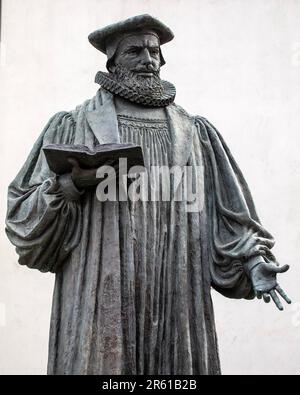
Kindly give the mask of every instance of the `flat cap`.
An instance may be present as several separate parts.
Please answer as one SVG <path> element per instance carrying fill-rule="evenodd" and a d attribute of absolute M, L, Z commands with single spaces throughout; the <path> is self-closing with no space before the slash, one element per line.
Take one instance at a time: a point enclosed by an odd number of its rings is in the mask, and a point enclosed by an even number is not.
<path fill-rule="evenodd" d="M 150 31 L 156 33 L 160 40 L 160 44 L 162 45 L 170 41 L 174 38 L 174 35 L 170 28 L 169 28 L 163 23 L 157 19 L 147 14 L 135 16 L 130 18 L 107 26 L 92 33 L 88 37 L 91 44 L 100 51 L 107 55 L 107 47 L 108 43 L 116 37 L 121 37 L 131 33 L 140 32 L 145 32 Z"/>

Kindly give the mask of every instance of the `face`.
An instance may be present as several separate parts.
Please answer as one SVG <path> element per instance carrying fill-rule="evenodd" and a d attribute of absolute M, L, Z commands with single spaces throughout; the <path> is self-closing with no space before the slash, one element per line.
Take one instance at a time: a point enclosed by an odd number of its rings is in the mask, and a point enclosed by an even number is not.
<path fill-rule="evenodd" d="M 115 57 L 115 64 L 124 67 L 128 70 L 141 77 L 149 78 L 153 77 L 154 73 L 158 73 L 160 69 L 160 50 L 159 41 L 156 36 L 149 34 L 140 34 L 132 35 L 124 39 L 120 44 Z"/>

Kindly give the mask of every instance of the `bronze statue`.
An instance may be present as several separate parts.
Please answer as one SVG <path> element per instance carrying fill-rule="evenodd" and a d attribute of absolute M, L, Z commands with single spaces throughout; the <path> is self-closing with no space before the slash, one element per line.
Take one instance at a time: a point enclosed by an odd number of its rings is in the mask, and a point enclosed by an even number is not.
<path fill-rule="evenodd" d="M 20 172 L 9 187 L 7 224 L 7 235 L 16 247 L 20 264 L 35 269 L 56 274 L 50 334 L 48 374 L 184 374 L 219 375 L 220 369 L 211 294 L 211 286 L 228 298 L 262 298 L 268 303 L 272 298 L 279 309 L 283 309 L 279 296 L 289 303 L 289 299 L 277 283 L 277 274 L 288 270 L 288 266 L 280 267 L 271 251 L 274 241 L 270 233 L 261 225 L 249 190 L 241 172 L 220 134 L 210 122 L 201 116 L 193 116 L 174 103 L 175 85 L 160 79 L 160 69 L 165 63 L 160 47 L 173 39 L 173 32 L 160 21 L 148 15 L 140 15 L 96 31 L 89 36 L 90 43 L 107 55 L 107 73 L 99 72 L 95 81 L 101 85 L 96 96 L 69 112 L 60 112 L 49 121 Z M 50 144 L 84 146 L 93 151 L 98 145 L 127 143 L 142 147 L 146 167 L 189 168 L 191 183 L 200 185 L 197 210 L 188 210 L 186 201 L 172 197 L 168 200 L 132 200 L 100 201 L 96 191 L 101 182 L 97 168 L 87 169 L 76 159 L 69 157 L 72 170 L 64 174 L 56 174 L 50 170 L 43 148 Z M 165 183 L 159 174 L 147 181 L 150 190 L 160 196 Z M 173 190 L 184 192 L 187 187 L 186 178 L 182 171 L 180 182 Z"/>

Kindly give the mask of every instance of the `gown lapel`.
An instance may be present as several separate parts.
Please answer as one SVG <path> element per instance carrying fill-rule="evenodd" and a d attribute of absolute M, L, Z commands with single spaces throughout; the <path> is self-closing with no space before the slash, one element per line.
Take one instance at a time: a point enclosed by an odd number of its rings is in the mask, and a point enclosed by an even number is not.
<path fill-rule="evenodd" d="M 86 112 L 86 117 L 91 128 L 100 145 L 101 144 L 120 143 L 118 128 L 117 116 L 114 101 L 114 96 L 110 93 L 102 89 L 101 88 L 98 92 L 96 99 L 96 105 L 95 109 Z"/>
<path fill-rule="evenodd" d="M 192 143 L 195 130 L 195 119 L 191 116 L 186 113 L 179 107 L 173 104 L 166 108 L 171 136 L 172 144 L 172 153 L 171 166 L 179 166 L 181 167 L 186 166 L 192 149 Z"/>

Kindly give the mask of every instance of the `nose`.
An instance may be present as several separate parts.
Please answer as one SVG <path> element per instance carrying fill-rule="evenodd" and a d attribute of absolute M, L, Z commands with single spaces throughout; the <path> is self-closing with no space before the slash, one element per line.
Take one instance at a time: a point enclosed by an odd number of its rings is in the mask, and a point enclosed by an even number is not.
<path fill-rule="evenodd" d="M 144 48 L 143 52 L 142 50 L 142 64 L 147 66 L 151 64 L 152 63 L 152 59 L 150 55 L 149 50 L 147 48 Z"/>

